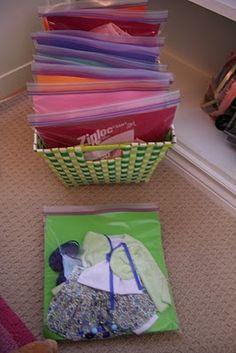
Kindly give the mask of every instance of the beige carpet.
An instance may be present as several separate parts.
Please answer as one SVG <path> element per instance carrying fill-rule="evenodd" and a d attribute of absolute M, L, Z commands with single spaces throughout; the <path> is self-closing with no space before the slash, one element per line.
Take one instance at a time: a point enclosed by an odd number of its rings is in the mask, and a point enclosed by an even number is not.
<path fill-rule="evenodd" d="M 1 218 L 0 283 L 1 293 L 38 338 L 42 338 L 43 259 L 43 224 L 42 209 L 44 205 L 73 205 L 105 203 L 158 201 L 161 208 L 161 217 L 163 228 L 163 242 L 181 328 L 181 332 L 177 333 L 153 334 L 140 337 L 128 337 L 102 342 L 88 342 L 73 344 L 60 344 L 60 352 L 133 353 L 201 353 L 236 353 L 236 220 L 189 183 L 163 162 L 158 168 L 151 183 L 142 185 L 108 186 L 94 186 L 69 189 L 64 188 L 47 167 L 44 161 L 32 152 L 32 132 L 26 122 L 26 114 L 31 110 L 26 95 L 21 95 L 1 105 L 0 129 L 1 133 L 0 196 Z"/>

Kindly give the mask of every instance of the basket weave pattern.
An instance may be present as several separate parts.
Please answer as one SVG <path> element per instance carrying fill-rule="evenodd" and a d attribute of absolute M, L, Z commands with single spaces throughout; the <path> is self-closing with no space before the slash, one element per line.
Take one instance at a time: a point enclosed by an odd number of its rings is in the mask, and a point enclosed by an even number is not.
<path fill-rule="evenodd" d="M 167 152 L 176 142 L 174 128 L 172 128 L 165 142 L 137 143 L 123 144 L 114 146 L 114 145 L 109 146 L 105 145 L 95 146 L 78 146 L 63 148 L 56 148 L 48 149 L 44 148 L 40 139 L 35 132 L 34 139 L 34 150 L 42 156 L 54 172 L 65 185 L 70 187 L 75 186 L 93 184 L 116 183 L 136 183 L 149 181 L 152 174 L 159 163 L 165 156 Z M 117 157 L 113 159 L 103 159 L 96 161 L 89 161 L 85 159 L 84 153 L 87 152 L 116 149 L 119 148 L 122 152 L 121 157 Z"/>

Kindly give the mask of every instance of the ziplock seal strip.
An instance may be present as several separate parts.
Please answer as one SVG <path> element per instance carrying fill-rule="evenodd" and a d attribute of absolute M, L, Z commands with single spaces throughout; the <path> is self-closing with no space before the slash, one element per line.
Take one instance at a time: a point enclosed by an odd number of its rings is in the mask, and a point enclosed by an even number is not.
<path fill-rule="evenodd" d="M 43 213 L 45 216 L 50 215 L 74 215 L 79 214 L 83 215 L 90 214 L 97 214 L 111 212 L 126 212 L 130 211 L 139 212 L 145 212 L 158 211 L 159 209 L 158 204 L 154 203 L 148 203 L 128 204 L 123 203 L 115 205 L 106 205 L 104 204 L 96 206 L 45 206 L 43 209 Z"/>

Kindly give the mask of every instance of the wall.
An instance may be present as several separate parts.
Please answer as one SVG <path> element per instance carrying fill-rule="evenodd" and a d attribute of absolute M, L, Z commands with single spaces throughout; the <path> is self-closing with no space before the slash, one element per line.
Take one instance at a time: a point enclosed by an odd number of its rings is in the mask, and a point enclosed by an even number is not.
<path fill-rule="evenodd" d="M 36 31 L 41 28 L 41 24 L 37 14 L 37 7 L 45 2 L 42 0 L 0 0 L 0 46 L 1 54 L 0 77 L 0 98 L 2 98 L 9 95 L 25 86 L 26 81 L 31 80 L 30 67 L 30 63 L 32 59 L 33 48 L 33 44 L 30 37 L 30 33 Z"/>
<path fill-rule="evenodd" d="M 169 15 L 168 22 L 164 29 L 163 34 L 166 38 L 166 48 L 175 55 L 180 57 L 184 61 L 211 75 L 215 73 L 231 50 L 236 49 L 236 42 L 235 38 L 236 28 L 236 23 L 231 20 L 224 17 L 202 7 L 192 3 L 187 0 L 149 0 L 150 9 L 160 10 L 169 9 Z"/>

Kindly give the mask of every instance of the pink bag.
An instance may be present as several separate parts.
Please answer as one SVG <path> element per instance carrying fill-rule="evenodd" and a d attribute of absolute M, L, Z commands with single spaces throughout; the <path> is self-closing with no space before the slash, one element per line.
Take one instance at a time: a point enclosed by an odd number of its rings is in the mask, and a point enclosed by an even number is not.
<path fill-rule="evenodd" d="M 85 109 L 89 107 L 94 108 L 102 106 L 107 102 L 110 104 L 122 103 L 129 102 L 130 100 L 146 98 L 156 96 L 158 93 L 158 91 L 117 91 L 119 92 L 91 93 L 69 94 L 47 95 L 33 95 L 32 97 L 33 107 L 36 113 L 48 113 L 68 111 L 81 109 Z M 160 94 L 162 94 L 164 90 L 160 91 Z"/>
<path fill-rule="evenodd" d="M 132 132 L 134 139 L 139 139 L 146 142 L 155 142 L 163 140 L 169 129 L 173 121 L 178 103 L 180 99 L 179 95 L 179 91 L 157 94 L 151 97 L 135 100 L 131 100 L 126 103 L 119 103 L 107 105 L 92 109 L 83 109 L 69 112 L 44 114 L 31 114 L 28 118 L 31 126 L 35 127 L 42 140 L 46 147 L 50 148 L 57 147 L 67 147 L 81 144 L 96 145 L 101 144 L 108 139 L 114 138 L 115 136 L 120 135 L 121 141 L 116 139 L 116 143 L 129 143 L 134 141 L 124 141 L 124 133 Z"/>

